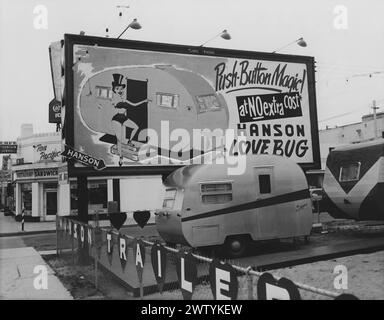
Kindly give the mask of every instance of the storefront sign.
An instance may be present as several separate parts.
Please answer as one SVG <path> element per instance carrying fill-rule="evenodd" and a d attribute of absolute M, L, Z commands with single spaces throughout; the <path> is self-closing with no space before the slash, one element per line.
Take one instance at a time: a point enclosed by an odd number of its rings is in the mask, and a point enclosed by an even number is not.
<path fill-rule="evenodd" d="M 33 146 L 35 154 L 34 155 L 34 161 L 37 162 L 58 161 L 62 160 L 61 159 L 61 152 L 59 151 L 60 147 L 60 145 L 56 144 L 38 144 Z"/>
<path fill-rule="evenodd" d="M 26 170 L 22 170 L 16 171 L 16 175 L 17 179 L 24 178 L 33 178 L 34 176 L 34 171 L 33 169 L 30 169 Z"/>
<path fill-rule="evenodd" d="M 17 152 L 17 142 L 13 141 L 0 141 L 0 154 L 16 154 Z"/>
<path fill-rule="evenodd" d="M 17 179 L 21 179 L 44 178 L 57 178 L 58 176 L 58 169 L 56 168 L 40 168 L 38 169 L 29 169 L 16 171 L 16 175 Z"/>
<path fill-rule="evenodd" d="M 50 168 L 48 169 L 34 169 L 34 173 L 36 178 L 39 177 L 57 177 L 58 175 L 58 169 L 56 168 Z"/>
<path fill-rule="evenodd" d="M 60 123 L 61 121 L 61 103 L 58 101 L 54 99 L 50 101 L 49 106 L 49 123 Z"/>

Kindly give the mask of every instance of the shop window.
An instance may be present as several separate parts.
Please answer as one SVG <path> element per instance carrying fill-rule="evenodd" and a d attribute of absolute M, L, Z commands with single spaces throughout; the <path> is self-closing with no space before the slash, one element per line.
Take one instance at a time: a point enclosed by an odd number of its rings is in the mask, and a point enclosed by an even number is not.
<path fill-rule="evenodd" d="M 360 169 L 361 163 L 359 162 L 356 162 L 352 163 L 344 165 L 340 168 L 339 181 L 340 182 L 356 181 L 359 180 L 360 173 Z"/>
<path fill-rule="evenodd" d="M 112 99 L 112 89 L 110 87 L 96 86 L 97 97 L 103 99 Z"/>
<path fill-rule="evenodd" d="M 228 182 L 224 183 L 209 183 L 201 184 L 201 197 L 203 203 L 206 204 L 220 204 L 229 202 L 233 200 L 232 189 L 232 184 L 231 182 L 227 183 Z"/>
<path fill-rule="evenodd" d="M 204 95 L 196 96 L 197 101 L 199 110 L 199 112 L 204 112 L 218 110 L 222 107 L 221 106 L 216 95 L 214 94 L 207 94 L 209 95 Z"/>
<path fill-rule="evenodd" d="M 107 208 L 107 183 L 106 181 L 98 182 L 89 182 L 88 184 L 88 188 L 89 204 L 92 205 L 98 205 L 103 208 Z"/>
<path fill-rule="evenodd" d="M 102 181 L 89 181 L 87 186 L 88 190 L 88 203 L 91 210 L 91 206 L 95 210 L 95 207 L 107 209 L 107 180 Z M 70 199 L 71 210 L 75 210 L 78 209 L 78 191 L 76 182 L 72 182 L 70 186 L 70 193 L 71 201 Z"/>
<path fill-rule="evenodd" d="M 271 179 L 269 174 L 260 174 L 259 177 L 259 188 L 260 194 L 270 194 L 271 192 Z"/>
<path fill-rule="evenodd" d="M 31 215 L 32 211 L 32 185 L 29 183 L 23 183 L 25 184 L 21 184 L 21 205 L 25 210 L 25 214 L 27 215 Z"/>
<path fill-rule="evenodd" d="M 179 100 L 179 95 L 175 94 L 165 93 L 156 93 L 156 97 L 157 105 L 168 108 L 174 109 L 178 108 Z"/>
<path fill-rule="evenodd" d="M 174 188 L 169 188 L 171 189 L 166 189 L 165 195 L 163 203 L 163 208 L 171 209 L 174 207 L 177 190 Z"/>

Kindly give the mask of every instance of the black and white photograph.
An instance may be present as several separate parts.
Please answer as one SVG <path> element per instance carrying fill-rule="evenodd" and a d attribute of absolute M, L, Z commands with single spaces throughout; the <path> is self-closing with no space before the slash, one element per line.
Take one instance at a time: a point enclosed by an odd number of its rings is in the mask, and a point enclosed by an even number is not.
<path fill-rule="evenodd" d="M 268 1 L 234 0 L 0 0 L 0 300 L 126 300 L 136 319 L 217 316 L 245 317 L 258 307 L 258 300 L 384 300 L 384 2 L 380 0 L 355 1 L 347 0 L 272 0 Z"/>

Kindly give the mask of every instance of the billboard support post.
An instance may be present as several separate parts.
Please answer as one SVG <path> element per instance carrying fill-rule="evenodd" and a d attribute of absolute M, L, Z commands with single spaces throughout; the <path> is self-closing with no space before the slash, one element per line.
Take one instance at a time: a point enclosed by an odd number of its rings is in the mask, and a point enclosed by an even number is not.
<path fill-rule="evenodd" d="M 77 177 L 78 195 L 78 219 L 82 222 L 88 224 L 88 194 L 87 181 L 87 177 L 82 176 Z M 88 249 L 86 248 L 80 248 L 79 251 L 79 263 L 84 265 L 87 264 L 88 258 Z"/>

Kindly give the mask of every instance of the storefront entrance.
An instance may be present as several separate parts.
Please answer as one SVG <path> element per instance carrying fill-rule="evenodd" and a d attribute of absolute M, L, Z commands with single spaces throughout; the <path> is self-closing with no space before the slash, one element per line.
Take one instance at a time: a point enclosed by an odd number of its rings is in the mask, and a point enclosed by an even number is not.
<path fill-rule="evenodd" d="M 56 215 L 57 211 L 57 193 L 55 190 L 54 192 L 52 191 L 48 192 L 47 190 L 46 195 L 46 215 Z"/>

